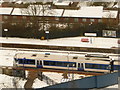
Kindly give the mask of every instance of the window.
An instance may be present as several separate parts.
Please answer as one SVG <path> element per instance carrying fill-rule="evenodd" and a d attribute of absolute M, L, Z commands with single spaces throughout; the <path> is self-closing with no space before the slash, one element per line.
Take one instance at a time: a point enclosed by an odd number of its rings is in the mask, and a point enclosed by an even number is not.
<path fill-rule="evenodd" d="M 65 21 L 68 21 L 69 19 L 70 18 L 65 18 Z"/>
<path fill-rule="evenodd" d="M 102 21 L 102 19 L 98 19 L 98 22 L 101 23 Z"/>
<path fill-rule="evenodd" d="M 55 20 L 59 21 L 59 17 L 55 17 Z"/>
<path fill-rule="evenodd" d="M 48 61 L 44 61 L 44 65 L 49 65 L 49 62 Z"/>
<path fill-rule="evenodd" d="M 31 64 L 35 65 L 35 60 L 27 60 L 26 64 Z"/>
<path fill-rule="evenodd" d="M 92 22 L 96 21 L 94 19 L 90 19 L 91 23 Z"/>
<path fill-rule="evenodd" d="M 13 24 L 13 26 L 18 24 L 14 23 L 11 23 L 12 26 Z"/>
<path fill-rule="evenodd" d="M 13 16 L 13 19 L 16 19 L 17 17 L 18 16 Z"/>
<path fill-rule="evenodd" d="M 42 61 L 37 60 L 37 65 L 42 65 Z"/>
<path fill-rule="evenodd" d="M 24 19 L 26 19 L 26 16 L 21 17 Z"/>
<path fill-rule="evenodd" d="M 114 69 L 116 70 L 120 69 L 118 67 L 118 65 L 114 65 Z"/>
<path fill-rule="evenodd" d="M 85 66 L 87 68 L 92 68 L 94 66 L 91 64 L 86 63 Z"/>
<path fill-rule="evenodd" d="M 75 17 L 74 22 L 78 22 L 79 21 L 77 17 L 76 19 Z"/>
<path fill-rule="evenodd" d="M 62 66 L 62 63 L 60 62 L 56 62 L 57 67 L 58 66 Z"/>
<path fill-rule="evenodd" d="M 8 16 L 4 16 L 4 19 L 8 19 Z"/>
<path fill-rule="evenodd" d="M 82 19 L 83 22 L 86 22 L 86 19 Z"/>
<path fill-rule="evenodd" d="M 63 63 L 63 65 L 61 66 L 67 67 L 68 65 L 68 63 Z"/>
<path fill-rule="evenodd" d="M 19 60 L 18 62 L 19 64 L 23 64 L 23 60 Z"/>
<path fill-rule="evenodd" d="M 103 30 L 103 36 L 108 37 L 116 37 L 116 31 L 110 30 Z"/>

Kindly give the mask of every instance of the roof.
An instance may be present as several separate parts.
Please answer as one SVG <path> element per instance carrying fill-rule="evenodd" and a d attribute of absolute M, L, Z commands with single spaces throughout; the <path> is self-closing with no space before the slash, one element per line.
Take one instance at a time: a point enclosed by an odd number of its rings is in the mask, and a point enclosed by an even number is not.
<path fill-rule="evenodd" d="M 105 10 L 103 13 L 103 18 L 116 18 L 118 14 L 118 11 L 110 10 Z"/>
<path fill-rule="evenodd" d="M 0 8 L 0 14 L 10 14 L 12 10 L 12 8 Z"/>
<path fill-rule="evenodd" d="M 65 10 L 65 11 L 63 16 L 72 17 L 84 17 L 97 18 L 102 18 L 103 7 L 101 6 L 97 7 L 82 7 L 78 10 Z"/>
<path fill-rule="evenodd" d="M 78 10 L 65 10 L 64 12 L 64 9 L 48 9 L 44 12 L 44 16 L 54 16 L 61 17 L 62 14 L 62 17 L 79 17 L 94 18 L 110 18 L 108 17 L 112 18 L 116 18 L 118 13 L 118 11 L 114 11 L 110 10 L 112 11 L 109 10 L 103 11 L 103 7 L 101 6 L 99 6 L 95 7 L 97 6 L 94 6 L 90 7 L 82 7 Z M 13 15 L 33 15 L 32 13 L 32 9 L 31 11 L 29 6 L 28 9 L 24 8 L 20 9 L 22 8 L 15 8 L 12 14 Z M 12 10 L 13 9 L 9 7 L 9 8 L 0 7 L 0 14 L 5 14 L 10 15 L 10 14 Z M 43 16 L 42 10 L 41 12 L 38 13 L 38 11 L 36 15 L 39 16 Z M 37 10 L 41 10 L 41 7 L 40 7 L 38 8 L 37 9 Z M 29 13 L 29 14 L 27 13 L 28 11 Z"/>

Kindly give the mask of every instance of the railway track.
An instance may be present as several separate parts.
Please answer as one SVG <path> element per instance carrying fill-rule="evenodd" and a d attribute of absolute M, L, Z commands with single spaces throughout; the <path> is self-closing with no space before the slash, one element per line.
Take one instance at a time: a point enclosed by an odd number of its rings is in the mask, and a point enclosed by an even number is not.
<path fill-rule="evenodd" d="M 71 73 L 78 74 L 91 75 L 96 75 L 94 76 L 99 75 L 103 75 L 105 73 L 100 72 L 96 72 L 82 71 L 75 71 L 69 70 L 65 70 L 51 69 L 46 69 L 40 68 L 42 69 L 38 69 L 34 68 L 36 69 L 32 68 L 27 68 L 21 67 L 17 67 L 12 69 L 21 70 L 34 71 L 46 72 L 50 72 L 63 73 Z"/>
<path fill-rule="evenodd" d="M 79 47 L 65 46 L 58 46 L 46 45 L 42 45 L 28 44 L 24 44 L 10 43 L 0 43 L 2 46 L 2 47 L 13 48 L 19 48 L 34 49 L 42 49 L 57 50 L 69 51 L 73 51 L 88 52 L 92 52 L 107 53 L 118 53 L 118 48 L 100 48 L 86 47 Z"/>
<path fill-rule="evenodd" d="M 69 70 L 65 70 L 51 69 L 47 69 L 39 68 L 41 69 L 35 68 L 27 68 L 21 67 L 7 66 L 0 66 L 0 69 L 5 70 L 3 71 L 4 73 L 6 69 L 7 72 L 14 70 L 21 70 L 34 71 L 47 72 L 51 72 L 64 73 L 71 73 L 78 74 L 91 75 L 102 75 L 105 73 L 96 72 L 82 71 L 77 71 L 73 70 L 75 71 Z"/>

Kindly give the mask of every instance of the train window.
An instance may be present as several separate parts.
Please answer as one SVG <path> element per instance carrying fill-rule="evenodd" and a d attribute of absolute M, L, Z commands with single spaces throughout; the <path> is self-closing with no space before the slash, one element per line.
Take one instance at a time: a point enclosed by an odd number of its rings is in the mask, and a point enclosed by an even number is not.
<path fill-rule="evenodd" d="M 84 67 L 82 62 L 81 64 L 81 68 L 83 68 Z"/>
<path fill-rule="evenodd" d="M 88 68 L 89 68 L 89 64 L 85 63 L 85 67 Z M 78 68 L 79 66 L 81 64 L 78 64 Z"/>
<path fill-rule="evenodd" d="M 109 66 L 106 65 L 102 65 L 102 69 L 108 69 Z"/>
<path fill-rule="evenodd" d="M 39 65 L 39 61 L 37 61 L 37 65 Z"/>
<path fill-rule="evenodd" d="M 80 63 L 78 63 L 78 67 L 80 67 Z"/>
<path fill-rule="evenodd" d="M 55 62 L 50 62 L 49 61 L 50 65 L 55 65 Z"/>
<path fill-rule="evenodd" d="M 69 67 L 76 67 L 76 63 L 72 62 L 74 63 L 69 63 Z"/>
<path fill-rule="evenodd" d="M 102 69 L 102 65 L 98 65 L 100 66 L 97 68 Z"/>
<path fill-rule="evenodd" d="M 60 62 L 56 62 L 56 65 L 58 66 L 62 66 L 64 65 Z"/>
<path fill-rule="evenodd" d="M 19 62 L 18 60 L 19 64 L 23 64 L 23 60 L 19 60 Z"/>
<path fill-rule="evenodd" d="M 95 67 L 91 64 L 89 64 L 89 67 L 91 68 Z"/>
<path fill-rule="evenodd" d="M 69 67 L 73 67 L 73 63 L 69 63 Z"/>
<path fill-rule="evenodd" d="M 42 61 L 40 61 L 40 65 L 42 65 Z"/>
<path fill-rule="evenodd" d="M 116 64 L 114 67 L 115 70 L 118 70 L 118 66 Z"/>
<path fill-rule="evenodd" d="M 27 60 L 27 64 L 31 64 L 35 65 L 35 60 Z"/>
<path fill-rule="evenodd" d="M 68 63 L 63 63 L 63 65 L 61 66 L 67 67 Z"/>
<path fill-rule="evenodd" d="M 42 61 L 38 61 L 37 59 L 37 65 L 42 65 Z"/>
<path fill-rule="evenodd" d="M 56 62 L 48 61 L 44 61 L 44 65 L 56 65 Z"/>
<path fill-rule="evenodd" d="M 48 61 L 44 61 L 44 65 L 49 65 L 49 62 Z"/>
<path fill-rule="evenodd" d="M 85 67 L 88 68 L 97 68 L 98 66 L 99 65 L 91 64 L 87 64 L 86 62 Z M 82 66 L 83 68 L 83 63 Z"/>
<path fill-rule="evenodd" d="M 98 68 L 98 65 L 94 64 L 93 63 L 92 68 Z"/>

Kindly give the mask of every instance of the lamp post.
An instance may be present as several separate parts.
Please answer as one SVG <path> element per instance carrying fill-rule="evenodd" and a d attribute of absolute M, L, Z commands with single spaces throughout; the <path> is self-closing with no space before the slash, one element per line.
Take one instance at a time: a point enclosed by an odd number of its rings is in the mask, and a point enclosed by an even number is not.
<path fill-rule="evenodd" d="M 47 41 L 49 41 L 49 31 L 47 30 L 45 31 L 46 35 Z"/>
<path fill-rule="evenodd" d="M 92 23 L 93 25 L 92 21 L 89 25 L 89 29 L 91 32 L 92 27 Z M 92 36 L 90 39 L 91 45 L 92 43 Z"/>
<path fill-rule="evenodd" d="M 7 39 L 8 39 L 7 35 L 8 29 L 4 29 L 5 34 L 6 38 Z"/>
<path fill-rule="evenodd" d="M 74 80 L 74 72 L 72 72 L 72 80 Z M 72 71 L 75 65 L 74 63 L 72 66 Z"/>

